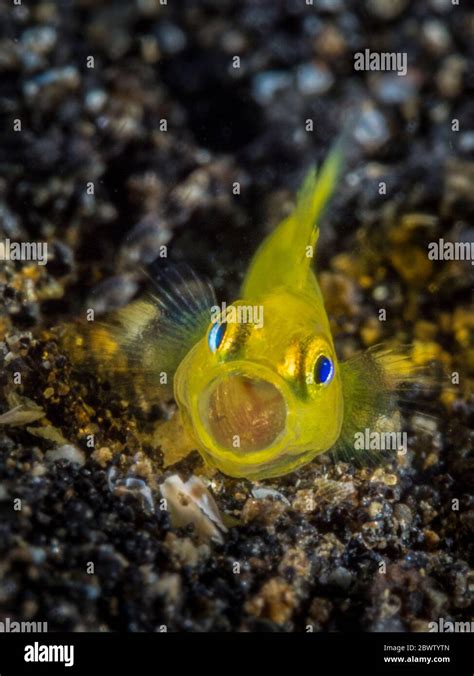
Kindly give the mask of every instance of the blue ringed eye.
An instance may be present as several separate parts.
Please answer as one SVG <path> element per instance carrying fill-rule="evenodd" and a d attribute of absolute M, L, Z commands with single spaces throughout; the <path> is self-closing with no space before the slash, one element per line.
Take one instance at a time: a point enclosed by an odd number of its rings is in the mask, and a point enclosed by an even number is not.
<path fill-rule="evenodd" d="M 215 353 L 219 348 L 221 344 L 225 334 L 226 328 L 226 323 L 221 323 L 215 322 L 210 330 L 208 338 L 208 344 L 211 352 Z"/>
<path fill-rule="evenodd" d="M 334 373 L 334 368 L 332 360 L 322 355 L 317 359 L 314 370 L 315 383 L 319 384 L 328 384 L 332 380 Z"/>

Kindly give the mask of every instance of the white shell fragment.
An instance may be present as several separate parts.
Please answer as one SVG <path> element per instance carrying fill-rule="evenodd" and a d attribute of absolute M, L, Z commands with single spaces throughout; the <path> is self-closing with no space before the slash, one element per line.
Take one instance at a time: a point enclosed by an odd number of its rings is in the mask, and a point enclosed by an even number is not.
<path fill-rule="evenodd" d="M 270 498 L 281 501 L 289 506 L 290 504 L 289 500 L 280 492 L 275 489 L 261 486 L 253 487 L 251 491 L 253 497 L 258 500 L 264 500 Z"/>
<path fill-rule="evenodd" d="M 147 483 L 142 479 L 134 477 L 117 478 L 117 469 L 115 466 L 111 466 L 107 474 L 108 487 L 110 491 L 118 495 L 122 495 L 125 493 L 132 493 L 140 498 L 144 506 L 151 514 L 155 514 L 155 505 L 152 492 Z"/>
<path fill-rule="evenodd" d="M 165 480 L 161 486 L 161 493 L 167 504 L 173 527 L 179 528 L 193 523 L 200 540 L 207 540 L 212 539 L 219 543 L 223 542 L 222 533 L 228 532 L 222 520 L 217 504 L 205 485 L 198 477 L 192 476 L 185 484 L 176 473 Z"/>
<path fill-rule="evenodd" d="M 85 465 L 85 457 L 83 452 L 78 448 L 70 444 L 66 444 L 55 449 L 48 450 L 45 457 L 48 462 L 53 462 L 61 460 L 67 460 L 70 462 L 75 463 L 81 466 Z"/>

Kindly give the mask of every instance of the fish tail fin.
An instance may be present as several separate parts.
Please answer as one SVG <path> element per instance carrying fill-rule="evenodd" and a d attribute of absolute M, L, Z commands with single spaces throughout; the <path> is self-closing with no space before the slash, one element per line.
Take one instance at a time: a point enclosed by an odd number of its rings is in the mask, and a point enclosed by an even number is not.
<path fill-rule="evenodd" d="M 430 375 L 425 367 L 416 365 L 412 360 L 410 346 L 392 349 L 379 345 L 359 354 L 340 364 L 344 401 L 344 418 L 340 438 L 331 451 L 336 459 L 353 462 L 360 465 L 377 462 L 388 452 L 397 453 L 406 453 L 407 449 L 408 433 L 403 434 L 403 422 L 402 411 L 415 403 L 410 398 L 410 392 L 424 390 L 429 393 L 438 385 L 435 376 Z"/>
<path fill-rule="evenodd" d="M 303 288 L 307 282 L 319 234 L 320 219 L 333 193 L 342 169 L 344 154 L 343 150 L 345 142 L 343 136 L 336 143 L 325 160 L 319 172 L 313 167 L 309 170 L 298 193 L 295 207 L 292 213 L 278 225 L 276 229 L 263 241 L 252 260 L 242 288 L 242 295 L 247 298 L 259 296 L 278 286 L 286 286 L 290 288 Z"/>
<path fill-rule="evenodd" d="M 144 300 L 133 302 L 125 307 L 110 313 L 103 320 L 87 321 L 80 320 L 63 325 L 59 329 L 59 339 L 73 366 L 81 370 L 98 376 L 100 380 L 108 381 L 124 395 L 128 395 L 128 383 L 133 383 L 134 387 L 139 387 L 139 380 L 147 378 L 152 371 L 151 364 L 147 364 L 146 349 L 138 350 L 137 340 L 139 335 L 147 328 L 158 322 L 159 315 L 158 308 L 151 302 Z M 162 397 L 170 394 L 169 388 L 160 388 Z"/>

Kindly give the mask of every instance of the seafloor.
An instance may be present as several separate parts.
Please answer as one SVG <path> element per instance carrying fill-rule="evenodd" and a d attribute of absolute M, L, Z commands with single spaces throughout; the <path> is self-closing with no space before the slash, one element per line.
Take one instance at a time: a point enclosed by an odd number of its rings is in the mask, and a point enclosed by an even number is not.
<path fill-rule="evenodd" d="M 432 620 L 470 620 L 473 613 L 474 571 L 473 342 L 471 261 L 430 261 L 426 252 L 430 240 L 472 241 L 474 150 L 472 80 L 473 15 L 448 0 L 286 1 L 171 0 L 164 6 L 157 0 L 1 3 L 0 7 L 0 222 L 3 239 L 49 242 L 49 264 L 0 263 L 0 354 L 2 395 L 0 413 L 0 618 L 47 621 L 50 630 L 245 631 L 426 630 Z M 190 527 L 173 528 L 167 511 L 160 510 L 160 483 L 175 472 L 184 480 L 204 470 L 197 452 L 169 467 L 151 440 L 155 421 L 173 408 L 145 411 L 116 392 L 104 375 L 74 371 L 53 329 L 93 304 L 99 313 L 124 304 L 144 281 L 139 269 L 167 244 L 170 260 L 187 262 L 213 280 L 220 299 L 234 299 L 253 248 L 289 209 L 294 191 L 309 164 L 320 161 L 343 126 L 348 109 L 361 111 L 353 155 L 323 227 L 318 256 L 320 279 L 341 357 L 385 340 L 411 345 L 414 360 L 442 376 L 428 393 L 412 387 L 405 421 L 411 444 L 408 454 L 359 468 L 323 457 L 286 478 L 259 483 L 204 475 L 228 529 L 219 544 Z M 354 72 L 353 53 L 363 49 L 408 52 L 408 74 Z M 95 435 L 95 450 L 87 447 L 88 434 Z M 380 307 L 387 310 L 386 321 L 378 321 Z M 231 192 L 235 181 L 241 184 L 241 195 Z M 240 68 L 233 68 L 233 56 L 240 55 Z"/>

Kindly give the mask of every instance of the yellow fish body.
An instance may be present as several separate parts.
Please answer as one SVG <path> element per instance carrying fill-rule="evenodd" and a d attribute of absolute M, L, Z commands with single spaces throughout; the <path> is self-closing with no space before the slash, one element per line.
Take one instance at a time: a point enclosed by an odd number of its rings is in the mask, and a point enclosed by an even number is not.
<path fill-rule="evenodd" d="M 242 287 L 242 299 L 233 303 L 233 307 L 258 308 L 263 319 L 262 325 L 228 321 L 223 317 L 211 324 L 206 335 L 188 354 L 178 368 L 175 379 L 175 397 L 185 420 L 206 459 L 228 475 L 263 478 L 287 473 L 332 447 L 340 435 L 343 417 L 342 383 L 323 299 L 311 265 L 317 239 L 319 217 L 329 197 L 338 174 L 341 157 L 334 150 L 317 181 L 314 170 L 310 172 L 300 193 L 296 208 L 262 244 L 252 260 Z M 210 341 L 220 326 L 226 328 L 219 346 L 212 352 Z M 316 370 L 325 364 L 328 359 L 328 383 L 317 382 Z M 232 319 L 232 308 L 227 308 L 226 317 Z"/>
<path fill-rule="evenodd" d="M 318 454 L 334 448 L 352 458 L 356 430 L 396 428 L 390 417 L 396 409 L 398 385 L 408 376 L 403 356 L 375 349 L 341 364 L 337 359 L 323 299 L 312 265 L 318 237 L 320 218 L 339 177 L 343 154 L 339 144 L 328 157 L 319 174 L 311 170 L 300 190 L 294 211 L 264 240 L 251 262 L 241 290 L 241 298 L 223 310 L 218 307 L 211 287 L 191 272 L 178 268 L 167 270 L 156 284 L 157 294 L 118 311 L 109 323 L 91 328 L 88 339 L 76 337 L 72 352 L 97 353 L 111 374 L 134 374 L 156 398 L 170 397 L 171 387 L 187 432 L 206 461 L 230 476 L 261 479 L 285 474 L 312 460 Z"/>

